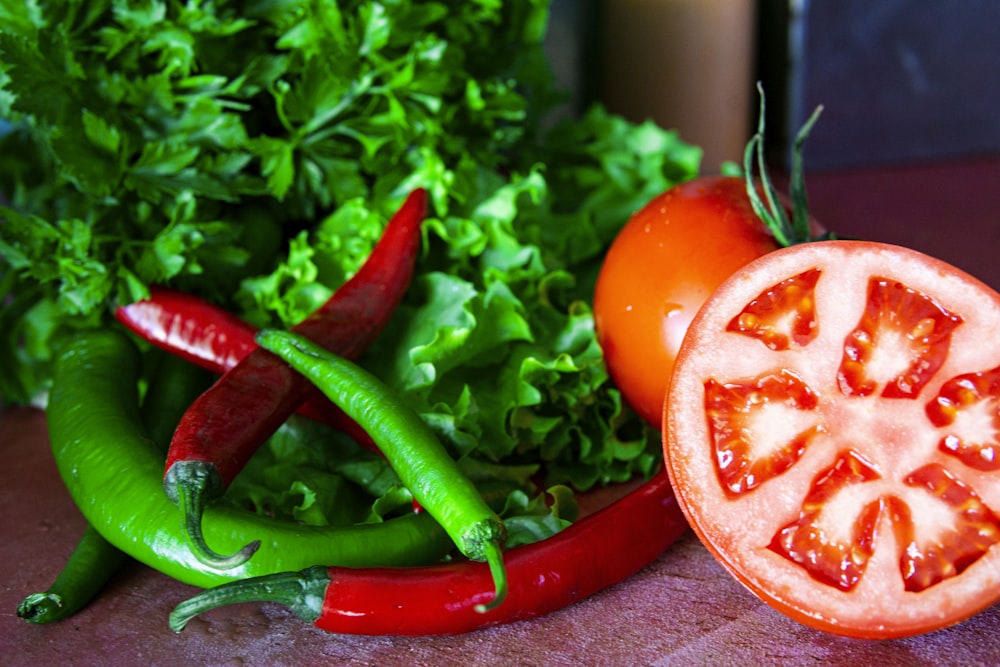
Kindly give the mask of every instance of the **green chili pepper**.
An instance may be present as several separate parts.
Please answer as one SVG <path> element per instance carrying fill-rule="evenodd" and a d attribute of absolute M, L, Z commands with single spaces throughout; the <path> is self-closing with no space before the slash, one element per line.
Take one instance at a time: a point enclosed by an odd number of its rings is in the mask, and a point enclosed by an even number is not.
<path fill-rule="evenodd" d="M 105 539 L 93 526 L 88 524 L 83 534 L 63 569 L 46 592 L 28 594 L 17 607 L 17 616 L 34 624 L 45 624 L 68 618 L 84 607 L 128 560 L 128 556 Z M 210 375 L 193 364 L 174 356 L 160 353 L 155 356 L 159 360 L 143 401 L 142 419 L 156 444 L 164 455 L 174 429 L 185 409 L 208 385 Z"/>
<path fill-rule="evenodd" d="M 160 453 L 165 457 L 173 432 L 190 403 L 212 383 L 213 375 L 207 371 L 177 356 L 154 349 L 145 354 L 144 360 L 155 360 L 155 367 L 142 400 L 140 416 L 147 432 Z"/>
<path fill-rule="evenodd" d="M 271 330 L 258 333 L 256 338 L 259 345 L 282 358 L 314 384 L 371 436 L 401 480 L 424 509 L 438 520 L 464 555 L 473 560 L 489 563 L 496 594 L 490 604 L 479 608 L 483 612 L 499 605 L 507 594 L 507 579 L 502 550 L 506 535 L 503 522 L 484 500 L 425 422 L 381 381 L 355 364 L 292 332 Z"/>
<path fill-rule="evenodd" d="M 201 562 L 191 552 L 176 509 L 162 490 L 163 455 L 146 435 L 138 413 L 137 386 L 140 359 L 136 347 L 122 334 L 113 330 L 80 331 L 57 355 L 47 416 L 54 456 L 63 480 L 83 515 L 105 539 L 132 557 L 183 582 L 204 587 L 260 574 L 298 569 L 319 563 L 335 563 L 350 566 L 372 565 L 399 566 L 436 562 L 451 550 L 448 536 L 428 513 L 415 513 L 377 523 L 343 527 L 306 526 L 268 518 L 222 503 L 207 508 L 204 527 L 222 546 L 235 548 L 260 537 L 263 545 L 253 559 L 235 569 L 223 572 Z"/>
<path fill-rule="evenodd" d="M 71 616 L 87 604 L 127 560 L 127 555 L 108 542 L 89 524 L 63 569 L 52 584 L 45 592 L 28 594 L 19 604 L 16 611 L 18 617 L 31 623 L 40 624 L 51 623 Z"/>

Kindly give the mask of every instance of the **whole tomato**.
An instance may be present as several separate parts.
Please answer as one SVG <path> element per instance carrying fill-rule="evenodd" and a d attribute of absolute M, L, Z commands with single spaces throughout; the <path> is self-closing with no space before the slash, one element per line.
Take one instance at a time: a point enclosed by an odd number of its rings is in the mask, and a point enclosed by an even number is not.
<path fill-rule="evenodd" d="M 717 287 L 734 272 L 753 260 L 779 248 L 778 242 L 756 213 L 748 197 L 746 180 L 738 177 L 712 176 L 684 182 L 655 197 L 627 222 L 608 250 L 597 280 L 594 298 L 595 328 L 611 377 L 634 410 L 656 429 L 661 426 L 664 396 L 679 347 L 695 314 Z"/>

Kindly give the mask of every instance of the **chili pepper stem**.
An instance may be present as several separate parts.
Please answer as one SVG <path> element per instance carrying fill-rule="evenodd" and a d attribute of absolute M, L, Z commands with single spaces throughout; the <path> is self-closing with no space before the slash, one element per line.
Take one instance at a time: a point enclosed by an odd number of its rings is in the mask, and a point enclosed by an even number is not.
<path fill-rule="evenodd" d="M 168 618 L 169 627 L 175 632 L 181 632 L 190 620 L 201 613 L 229 604 L 248 602 L 275 602 L 285 605 L 304 621 L 314 623 L 320 616 L 326 589 L 330 581 L 328 569 L 322 566 L 315 566 L 298 571 L 278 573 L 229 582 L 204 591 L 178 604 Z"/>
<path fill-rule="evenodd" d="M 198 560 L 217 569 L 231 569 L 241 565 L 251 558 L 260 546 L 261 542 L 257 540 L 252 541 L 231 555 L 223 555 L 210 548 L 205 539 L 202 526 L 206 494 L 215 486 L 221 487 L 221 482 L 213 464 L 201 461 L 177 461 L 170 469 L 168 476 L 172 483 L 166 487 L 173 490 L 172 498 L 181 508 L 184 519 L 184 527 L 193 553 Z M 221 490 L 214 495 L 222 495 Z"/>
<path fill-rule="evenodd" d="M 488 541 L 482 545 L 482 551 L 489 566 L 495 587 L 494 597 L 489 603 L 477 604 L 474 608 L 477 613 L 485 613 L 500 606 L 506 598 L 508 593 L 508 580 L 501 547 L 494 541 Z"/>

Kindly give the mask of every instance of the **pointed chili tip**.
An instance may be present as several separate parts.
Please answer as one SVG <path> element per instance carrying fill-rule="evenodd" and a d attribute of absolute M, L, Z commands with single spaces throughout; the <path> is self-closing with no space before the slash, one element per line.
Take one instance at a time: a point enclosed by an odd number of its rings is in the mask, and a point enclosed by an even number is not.
<path fill-rule="evenodd" d="M 427 216 L 429 205 L 429 191 L 420 185 L 410 191 L 397 211 L 396 216 L 405 215 L 413 218 L 418 225 Z"/>
<path fill-rule="evenodd" d="M 486 613 L 500 606 L 506 599 L 509 587 L 506 569 L 504 564 L 502 548 L 495 542 L 487 542 L 482 546 L 494 581 L 495 591 L 493 599 L 489 602 L 475 605 L 474 610 L 478 613 Z"/>

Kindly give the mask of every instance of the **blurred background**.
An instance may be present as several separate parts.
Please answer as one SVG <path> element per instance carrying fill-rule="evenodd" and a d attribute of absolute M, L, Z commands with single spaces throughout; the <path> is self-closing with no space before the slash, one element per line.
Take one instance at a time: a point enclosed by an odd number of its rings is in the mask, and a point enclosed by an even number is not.
<path fill-rule="evenodd" d="M 954 263 L 1000 290 L 1000 126 L 1000 0 L 590 0 L 555 0 L 546 46 L 559 79 L 572 94 L 572 109 L 596 101 L 634 121 L 652 120 L 704 149 L 703 172 L 716 173 L 724 161 L 740 161 L 745 143 L 756 126 L 759 100 L 754 86 L 760 80 L 767 94 L 766 134 L 769 160 L 780 183 L 789 162 L 790 146 L 796 132 L 819 104 L 824 109 L 806 144 L 804 155 L 812 212 L 829 227 L 845 235 L 908 245 Z"/>
<path fill-rule="evenodd" d="M 824 105 L 823 118 L 808 142 L 808 161 L 815 170 L 1000 153 L 1000 2 L 993 0 L 654 0 L 555 0 L 547 47 L 561 82 L 573 92 L 576 108 L 595 100 L 636 122 L 650 117 L 662 126 L 678 128 L 684 138 L 705 148 L 705 167 L 713 171 L 723 159 L 737 160 L 757 118 L 756 80 L 762 81 L 768 96 L 767 134 L 774 161 L 786 164 L 790 138 L 818 105 Z"/>

